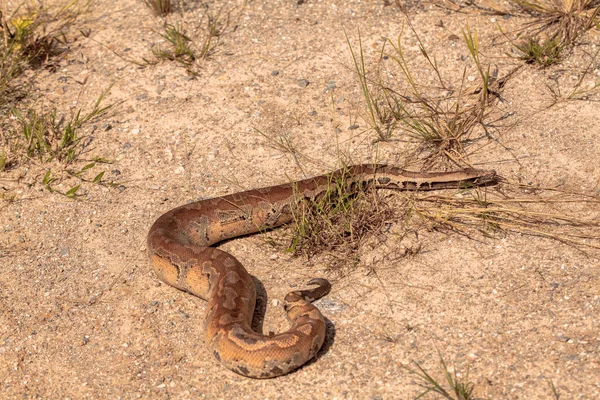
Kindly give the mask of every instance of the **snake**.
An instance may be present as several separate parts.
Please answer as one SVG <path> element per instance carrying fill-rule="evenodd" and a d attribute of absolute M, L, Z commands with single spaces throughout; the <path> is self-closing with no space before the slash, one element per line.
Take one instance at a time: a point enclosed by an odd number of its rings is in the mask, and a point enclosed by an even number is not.
<path fill-rule="evenodd" d="M 368 188 L 402 190 L 423 190 L 454 189 L 488 185 L 497 178 L 494 170 L 469 169 L 447 172 L 410 172 L 396 166 L 379 164 L 362 164 L 343 168 L 327 174 L 274 186 L 249 190 L 219 197 L 200 200 L 174 208 L 160 216 L 152 225 L 147 236 L 147 251 L 150 262 L 159 279 L 171 286 L 208 301 L 204 323 L 205 345 L 224 366 L 241 375 L 252 378 L 271 378 L 286 374 L 305 364 L 316 355 L 324 343 L 327 331 L 325 318 L 313 302 L 329 293 L 332 285 L 324 278 L 315 278 L 306 283 L 311 288 L 292 291 L 285 296 L 283 304 L 291 327 L 283 333 L 264 335 L 251 329 L 256 299 L 255 284 L 250 274 L 233 255 L 214 246 L 226 240 L 275 228 L 293 221 L 295 207 L 304 201 L 316 201 L 328 191 L 346 185 L 360 191 Z"/>

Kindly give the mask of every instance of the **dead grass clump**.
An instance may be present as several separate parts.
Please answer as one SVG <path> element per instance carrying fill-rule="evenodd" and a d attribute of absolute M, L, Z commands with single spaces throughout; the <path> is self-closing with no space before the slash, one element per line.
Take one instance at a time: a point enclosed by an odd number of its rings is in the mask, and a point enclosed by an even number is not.
<path fill-rule="evenodd" d="M 452 232 L 471 237 L 501 238 L 513 234 L 537 236 L 554 240 L 584 250 L 588 248 L 600 248 L 600 214 L 596 211 L 600 202 L 600 197 L 553 188 L 544 188 L 515 184 L 505 181 L 496 186 L 472 189 L 460 189 L 451 193 L 447 191 L 419 192 L 402 192 L 403 199 L 400 213 L 393 208 L 373 190 L 364 192 L 347 176 L 331 182 L 331 187 L 317 199 L 300 203 L 294 211 L 290 251 L 311 256 L 318 253 L 335 253 L 337 260 L 333 267 L 357 263 L 359 246 L 368 237 L 378 237 L 386 232 L 393 221 L 402 221 L 401 231 L 417 231 L 423 229 Z"/>
<path fill-rule="evenodd" d="M 357 251 L 359 247 L 367 237 L 372 237 L 382 233 L 388 228 L 395 212 L 375 190 L 362 190 L 358 182 L 354 181 L 350 175 L 341 174 L 334 177 L 326 191 L 316 199 L 302 201 L 293 209 L 294 219 L 292 226 L 292 239 L 288 251 L 309 256 L 319 253 L 334 254 L 339 263 L 334 263 L 333 268 L 349 262 L 355 264 Z"/>
<path fill-rule="evenodd" d="M 591 28 L 600 26 L 600 0 L 511 0 L 511 2 L 517 5 L 524 11 L 532 15 L 536 19 L 529 24 L 534 30 L 533 35 L 537 35 L 545 31 L 548 40 L 558 40 L 558 43 L 563 46 L 572 46 L 580 36 Z"/>
<path fill-rule="evenodd" d="M 494 238 L 512 234 L 521 234 L 548 238 L 580 248 L 600 248 L 600 215 L 596 214 L 586 218 L 571 209 L 575 207 L 596 209 L 600 203 L 600 197 L 553 188 L 542 188 L 504 182 L 501 186 L 494 188 L 483 188 L 454 195 L 434 193 L 420 196 L 413 201 L 408 213 L 412 216 L 418 216 L 420 221 L 426 221 L 431 229 L 453 231 L 470 237 L 477 233 Z"/>
<path fill-rule="evenodd" d="M 595 27 L 600 27 L 600 0 L 510 0 L 521 12 L 525 12 L 532 18 L 530 22 L 526 23 L 523 29 L 518 30 L 519 35 L 526 32 L 521 41 L 511 42 L 517 53 L 516 57 L 530 64 L 535 64 L 543 68 L 558 63 L 563 57 L 565 50 L 571 49 L 585 32 Z M 501 10 L 507 14 L 514 13 L 514 9 L 510 10 L 505 9 L 498 3 L 493 2 L 489 4 L 495 4 L 494 9 Z"/>
<path fill-rule="evenodd" d="M 171 6 L 171 0 L 143 0 L 146 6 L 152 11 L 154 15 L 161 17 L 167 16 L 171 11 L 172 7 Z"/>

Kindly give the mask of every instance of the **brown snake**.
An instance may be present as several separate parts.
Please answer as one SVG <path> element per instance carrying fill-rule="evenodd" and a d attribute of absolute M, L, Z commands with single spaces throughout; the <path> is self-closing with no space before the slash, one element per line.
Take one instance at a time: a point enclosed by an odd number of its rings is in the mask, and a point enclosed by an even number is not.
<path fill-rule="evenodd" d="M 255 378 L 270 378 L 285 374 L 299 367 L 315 356 L 324 342 L 326 330 L 324 317 L 311 302 L 327 294 L 332 286 L 326 279 L 314 279 L 307 283 L 318 287 L 312 289 L 290 292 L 285 298 L 284 307 L 292 324 L 288 331 L 268 336 L 253 331 L 251 327 L 256 298 L 255 287 L 250 275 L 238 260 L 230 254 L 212 246 L 224 240 L 273 228 L 292 221 L 292 207 L 304 200 L 314 200 L 334 185 L 344 181 L 359 188 L 371 187 L 401 190 L 435 190 L 486 185 L 495 181 L 495 171 L 470 169 L 452 172 L 420 173 L 405 171 L 397 167 L 380 165 L 356 165 L 328 174 L 291 183 L 246 191 L 216 198 L 198 201 L 175 208 L 160 216 L 151 227 L 147 239 L 148 256 L 158 277 L 166 283 L 208 301 L 207 314 L 205 322 L 205 342 L 216 358 L 228 368 L 244 376 Z"/>

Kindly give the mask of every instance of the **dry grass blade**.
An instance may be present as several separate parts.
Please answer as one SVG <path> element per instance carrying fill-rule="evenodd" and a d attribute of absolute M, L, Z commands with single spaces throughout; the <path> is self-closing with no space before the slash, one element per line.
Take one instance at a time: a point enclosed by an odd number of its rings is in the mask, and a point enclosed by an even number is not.
<path fill-rule="evenodd" d="M 535 28 L 536 33 L 534 36 L 543 31 L 548 31 L 548 40 L 558 39 L 560 46 L 567 46 L 573 45 L 579 36 L 595 26 L 600 26 L 600 0 L 538 0 L 534 1 L 522 0 L 511 0 L 511 2 L 517 5 L 523 10 L 538 18 L 533 22 L 529 24 Z"/>
<path fill-rule="evenodd" d="M 594 209 L 600 202 L 600 197 L 591 196 L 553 189 L 529 188 L 525 190 L 522 186 L 505 183 L 500 190 L 480 190 L 468 192 L 466 195 L 454 196 L 435 194 L 418 198 L 412 204 L 411 213 L 428 222 L 432 228 L 448 230 L 471 236 L 475 230 L 486 236 L 495 237 L 513 233 L 537 236 L 548 238 L 581 248 L 587 247 L 600 248 L 600 214 L 583 217 L 574 208 L 588 207 Z"/>

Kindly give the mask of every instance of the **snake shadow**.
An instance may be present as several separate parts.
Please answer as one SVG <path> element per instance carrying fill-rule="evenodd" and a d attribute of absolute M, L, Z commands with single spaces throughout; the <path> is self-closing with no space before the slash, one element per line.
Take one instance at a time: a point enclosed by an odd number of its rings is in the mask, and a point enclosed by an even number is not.
<path fill-rule="evenodd" d="M 251 327 L 255 331 L 264 334 L 263 327 L 264 319 L 268 302 L 268 295 L 266 290 L 261 281 L 252 275 L 251 276 L 255 286 L 257 295 L 256 304 Z M 302 368 L 315 362 L 329 351 L 334 342 L 336 331 L 334 324 L 329 319 L 325 317 L 326 329 L 326 334 L 324 344 L 315 356 L 301 367 Z"/>

